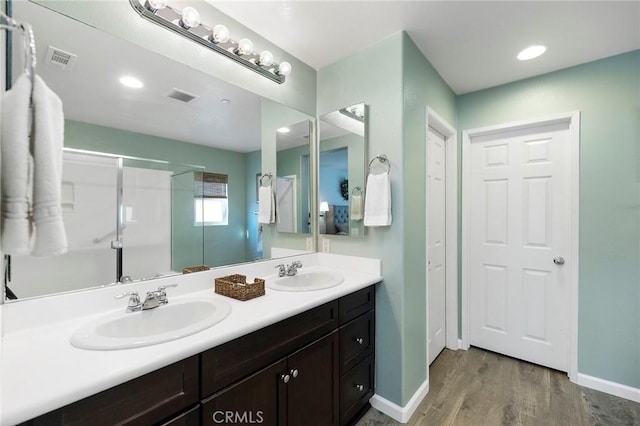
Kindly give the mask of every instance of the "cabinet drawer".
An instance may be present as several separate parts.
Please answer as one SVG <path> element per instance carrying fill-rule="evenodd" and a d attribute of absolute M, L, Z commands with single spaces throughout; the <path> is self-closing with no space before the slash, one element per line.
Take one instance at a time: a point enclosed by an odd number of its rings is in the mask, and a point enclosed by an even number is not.
<path fill-rule="evenodd" d="M 375 286 L 371 286 L 343 297 L 339 300 L 340 322 L 341 325 L 345 324 L 353 319 L 370 310 L 374 309 L 375 305 Z"/>
<path fill-rule="evenodd" d="M 200 405 L 194 407 L 186 412 L 179 415 L 173 418 L 162 423 L 161 426 L 200 426 Z"/>
<path fill-rule="evenodd" d="M 343 374 L 373 352 L 375 335 L 375 314 L 372 310 L 347 324 L 340 329 L 340 373 Z"/>
<path fill-rule="evenodd" d="M 345 374 L 341 379 L 340 388 L 340 421 L 341 425 L 348 424 L 351 419 L 366 405 L 374 393 L 373 389 L 374 377 L 374 357 L 371 355 Z"/>
<path fill-rule="evenodd" d="M 73 425 L 84 426 L 92 424 L 119 425 L 145 425 L 156 424 L 198 402 L 198 357 L 194 356 L 173 364 L 69 405 L 37 418 L 26 423 L 30 425 Z"/>
<path fill-rule="evenodd" d="M 283 357 L 297 349 L 330 332 L 338 327 L 338 301 L 333 301 L 232 341 L 202 353 L 202 379 L 201 390 L 203 398 L 209 396 L 234 382 Z"/>

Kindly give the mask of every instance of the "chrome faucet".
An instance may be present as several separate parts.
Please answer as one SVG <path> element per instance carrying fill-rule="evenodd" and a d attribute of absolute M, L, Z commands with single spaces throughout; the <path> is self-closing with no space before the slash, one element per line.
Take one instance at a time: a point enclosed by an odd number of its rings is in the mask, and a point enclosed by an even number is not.
<path fill-rule="evenodd" d="M 291 276 L 293 276 L 297 274 L 297 269 L 302 267 L 303 265 L 301 261 L 294 261 L 290 266 L 289 264 L 286 271 L 286 275 Z"/>
<path fill-rule="evenodd" d="M 176 284 L 172 284 L 166 285 L 159 286 L 157 290 L 153 291 L 147 292 L 144 302 L 141 303 L 139 295 L 136 290 L 114 296 L 117 300 L 126 296 L 130 296 L 126 312 L 128 313 L 157 308 L 157 307 L 168 303 L 166 292 L 166 288 L 179 286 Z"/>

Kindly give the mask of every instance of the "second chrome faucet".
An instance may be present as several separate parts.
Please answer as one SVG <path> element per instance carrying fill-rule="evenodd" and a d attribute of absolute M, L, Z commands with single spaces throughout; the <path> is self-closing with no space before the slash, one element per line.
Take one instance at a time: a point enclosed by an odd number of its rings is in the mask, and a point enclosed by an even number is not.
<path fill-rule="evenodd" d="M 275 267 L 278 268 L 278 276 L 281 277 L 288 276 L 292 276 L 296 275 L 298 271 L 297 270 L 303 266 L 302 262 L 300 261 L 295 261 L 291 264 L 286 266 L 284 264 L 280 264 Z"/>

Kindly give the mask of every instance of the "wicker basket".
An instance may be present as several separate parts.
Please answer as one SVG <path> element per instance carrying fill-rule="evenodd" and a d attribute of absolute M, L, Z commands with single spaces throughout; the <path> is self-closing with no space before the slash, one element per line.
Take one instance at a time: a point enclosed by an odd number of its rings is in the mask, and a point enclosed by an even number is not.
<path fill-rule="evenodd" d="M 182 273 L 185 274 L 189 273 L 205 271 L 210 269 L 211 268 L 207 265 L 198 265 L 194 266 L 191 266 L 183 268 Z"/>
<path fill-rule="evenodd" d="M 255 278 L 253 283 L 246 283 L 246 276 L 238 274 L 232 275 L 221 277 L 215 279 L 215 292 L 219 294 L 239 300 L 244 301 L 252 299 L 261 296 L 265 295 L 265 279 Z"/>

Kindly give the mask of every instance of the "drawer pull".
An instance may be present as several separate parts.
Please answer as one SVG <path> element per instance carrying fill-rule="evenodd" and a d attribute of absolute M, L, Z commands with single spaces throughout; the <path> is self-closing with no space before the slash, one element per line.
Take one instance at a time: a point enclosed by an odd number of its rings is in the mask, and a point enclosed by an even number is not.
<path fill-rule="evenodd" d="M 289 382 L 290 380 L 290 375 L 288 374 L 282 374 L 281 377 L 281 379 L 285 384 Z"/>
<path fill-rule="evenodd" d="M 361 337 L 357 337 L 353 340 L 356 342 L 361 345 L 364 343 L 364 339 Z"/>
<path fill-rule="evenodd" d="M 291 369 L 289 373 L 292 377 L 292 378 L 296 378 L 297 377 L 299 373 L 297 369 Z"/>
<path fill-rule="evenodd" d="M 364 386 L 361 384 L 355 384 L 354 387 L 358 389 L 358 391 L 362 392 L 364 390 Z"/>

